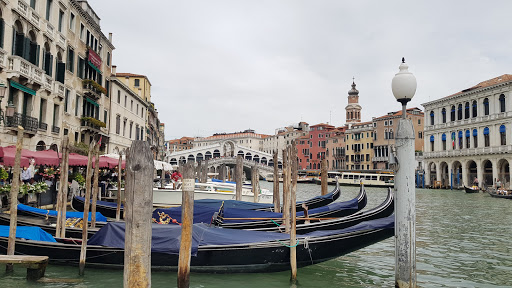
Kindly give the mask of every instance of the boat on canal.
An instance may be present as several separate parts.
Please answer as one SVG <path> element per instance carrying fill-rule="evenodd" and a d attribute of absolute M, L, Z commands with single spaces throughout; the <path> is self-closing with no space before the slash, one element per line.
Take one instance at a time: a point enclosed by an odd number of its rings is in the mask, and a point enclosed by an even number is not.
<path fill-rule="evenodd" d="M 478 186 L 474 186 L 470 187 L 464 186 L 465 192 L 468 193 L 478 193 L 480 192 L 480 188 Z"/>
<path fill-rule="evenodd" d="M 344 172 L 328 171 L 327 181 L 329 185 L 334 185 L 336 182 L 336 177 L 338 177 L 338 181 L 341 186 L 357 186 L 364 185 L 367 187 L 394 187 L 394 174 L 385 172 L 378 173 L 374 172 Z M 321 174 L 313 181 L 317 184 L 321 185 Z"/>
<path fill-rule="evenodd" d="M 509 199 L 512 199 L 512 190 L 499 189 L 491 188 L 490 187 L 486 189 L 487 193 L 492 197 L 497 198 Z"/>
<path fill-rule="evenodd" d="M 394 216 L 359 223 L 346 229 L 317 231 L 297 236 L 297 243 L 290 243 L 289 234 L 271 232 L 251 231 L 211 227 L 205 224 L 193 224 L 193 235 L 202 235 L 192 243 L 191 271 L 211 273 L 249 273 L 285 271 L 290 269 L 289 245 L 297 246 L 297 266 L 302 267 L 323 262 L 349 253 L 394 236 Z M 124 265 L 124 238 L 125 222 L 110 222 L 103 227 L 88 241 L 86 262 L 88 267 L 122 269 Z M 65 265 L 79 265 L 81 244 L 79 239 L 61 239 L 52 237 L 47 241 L 33 240 L 27 235 L 24 239 L 16 239 L 15 254 L 49 256 L 50 263 Z M 152 231 L 153 243 L 151 249 L 151 265 L 153 270 L 176 270 L 179 256 L 181 226 L 153 224 Z M 8 238 L 4 235 L 0 236 L 0 253 L 6 253 Z"/>

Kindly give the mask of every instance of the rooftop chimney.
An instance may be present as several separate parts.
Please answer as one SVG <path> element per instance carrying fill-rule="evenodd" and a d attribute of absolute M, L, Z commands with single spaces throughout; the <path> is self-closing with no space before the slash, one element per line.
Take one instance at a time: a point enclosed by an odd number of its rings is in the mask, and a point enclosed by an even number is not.
<path fill-rule="evenodd" d="M 116 65 L 112 65 L 112 73 L 110 73 L 114 76 L 116 76 L 116 70 L 117 66 Z"/>
<path fill-rule="evenodd" d="M 109 42 L 112 43 L 112 33 L 109 33 Z"/>

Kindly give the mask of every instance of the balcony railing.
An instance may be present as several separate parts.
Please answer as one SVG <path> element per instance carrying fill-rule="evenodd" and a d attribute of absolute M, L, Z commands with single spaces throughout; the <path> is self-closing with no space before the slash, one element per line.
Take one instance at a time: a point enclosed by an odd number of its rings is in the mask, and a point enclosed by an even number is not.
<path fill-rule="evenodd" d="M 55 81 L 54 82 L 54 92 L 56 95 L 62 99 L 64 98 L 64 91 L 65 89 L 63 84 L 59 82 Z"/>
<path fill-rule="evenodd" d="M 81 124 L 82 128 L 86 128 L 94 130 L 92 131 L 101 132 L 102 127 L 94 124 L 90 121 L 85 120 L 81 120 Z"/>
<path fill-rule="evenodd" d="M 43 122 L 39 122 L 39 130 L 47 131 L 48 124 Z"/>
<path fill-rule="evenodd" d="M 60 127 L 53 125 L 52 126 L 52 133 L 54 133 L 58 134 L 60 131 Z"/>
<path fill-rule="evenodd" d="M 444 151 L 426 152 L 422 152 L 425 159 L 431 158 L 448 157 L 473 156 L 479 155 L 496 154 L 505 154 L 512 153 L 512 145 L 504 145 L 500 146 L 487 147 L 473 148 L 467 148 L 458 150 Z"/>
<path fill-rule="evenodd" d="M 9 63 L 7 72 L 13 76 L 22 76 L 28 79 L 30 83 L 32 81 L 42 86 L 43 84 L 43 77 L 44 71 L 39 68 L 28 61 L 19 56 L 9 56 L 8 59 Z"/>
<path fill-rule="evenodd" d="M 92 83 L 83 83 L 83 92 L 86 94 L 90 95 L 93 99 L 97 100 L 100 99 L 102 91 L 101 91 L 95 87 L 94 86 Z"/>
<path fill-rule="evenodd" d="M 14 127 L 21 126 L 27 131 L 32 132 L 36 132 L 39 126 L 38 121 L 36 118 L 15 112 L 13 116 L 11 117 L 5 117 L 6 122 L 5 126 L 10 127 Z"/>

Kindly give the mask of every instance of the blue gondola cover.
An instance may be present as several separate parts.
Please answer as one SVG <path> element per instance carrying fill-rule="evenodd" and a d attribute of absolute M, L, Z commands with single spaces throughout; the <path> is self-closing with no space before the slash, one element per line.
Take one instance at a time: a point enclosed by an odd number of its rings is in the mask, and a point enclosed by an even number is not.
<path fill-rule="evenodd" d="M 39 214 L 43 215 L 47 215 L 57 217 L 58 212 L 54 210 L 46 210 L 29 206 L 22 204 L 18 204 L 18 210 L 20 210 Z M 83 212 L 66 212 L 66 218 L 83 218 Z M 107 222 L 107 218 L 105 216 L 98 212 L 96 212 L 96 221 L 101 222 Z M 88 221 L 91 221 L 91 212 L 89 212 L 89 217 Z"/>
<path fill-rule="evenodd" d="M 30 240 L 50 242 L 56 242 L 53 236 L 46 232 L 39 227 L 23 226 L 16 226 L 16 238 L 20 238 Z M 9 237 L 10 226 L 0 225 L 0 237 Z"/>

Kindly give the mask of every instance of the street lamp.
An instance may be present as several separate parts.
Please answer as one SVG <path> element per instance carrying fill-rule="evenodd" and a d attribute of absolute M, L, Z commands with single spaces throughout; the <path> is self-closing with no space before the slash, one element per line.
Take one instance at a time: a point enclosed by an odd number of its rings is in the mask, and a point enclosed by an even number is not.
<path fill-rule="evenodd" d="M 392 81 L 392 91 L 397 101 L 402 104 L 402 117 L 399 121 L 396 139 L 397 166 L 394 189 L 396 197 L 395 208 L 395 287 L 416 287 L 416 268 L 415 211 L 414 160 L 415 137 L 413 125 L 412 121 L 406 117 L 406 105 L 413 97 L 416 91 L 417 84 L 414 75 L 408 71 L 408 66 L 402 57 L 402 62 L 399 67 L 400 71 L 395 76 Z"/>

